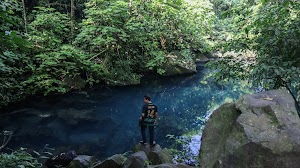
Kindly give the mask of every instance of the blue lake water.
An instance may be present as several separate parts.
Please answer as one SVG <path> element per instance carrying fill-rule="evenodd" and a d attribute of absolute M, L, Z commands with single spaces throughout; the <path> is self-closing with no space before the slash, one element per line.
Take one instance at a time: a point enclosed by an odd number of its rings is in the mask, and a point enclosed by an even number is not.
<path fill-rule="evenodd" d="M 151 95 L 152 102 L 158 106 L 159 118 L 155 131 L 156 142 L 163 147 L 170 147 L 175 142 L 166 135 L 179 136 L 192 132 L 197 134 L 204 123 L 204 119 L 210 112 L 214 108 L 225 100 L 236 99 L 243 93 L 240 86 L 222 86 L 211 80 L 204 81 L 203 77 L 209 71 L 200 65 L 197 74 L 183 76 L 152 78 L 144 78 L 141 85 L 120 87 L 104 87 L 69 93 L 64 95 L 50 96 L 37 98 L 33 98 L 14 110 L 10 111 L 11 115 L 2 115 L 0 119 L 0 130 L 8 130 L 13 131 L 13 135 L 7 147 L 14 149 L 24 147 L 38 151 L 41 151 L 46 144 L 55 149 L 52 153 L 70 150 L 73 149 L 79 154 L 95 155 L 99 158 L 105 158 L 117 153 L 123 153 L 129 150 L 140 141 L 140 133 L 138 125 L 138 119 L 141 114 L 141 108 L 143 104 L 143 96 L 147 94 Z"/>

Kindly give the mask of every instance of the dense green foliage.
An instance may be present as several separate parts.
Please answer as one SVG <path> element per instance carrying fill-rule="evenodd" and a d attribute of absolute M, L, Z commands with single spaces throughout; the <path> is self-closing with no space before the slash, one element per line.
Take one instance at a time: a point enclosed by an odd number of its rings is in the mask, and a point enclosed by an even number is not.
<path fill-rule="evenodd" d="M 32 70 L 32 74 L 24 84 L 27 92 L 35 94 L 36 93 L 42 93 L 47 94 L 53 92 L 57 92 L 64 93 L 74 88 L 76 89 L 84 87 L 85 83 L 88 82 L 93 83 L 97 76 L 102 77 L 103 72 L 101 66 L 93 63 L 89 58 L 88 54 L 71 45 L 72 40 L 70 30 L 70 20 L 67 15 L 57 12 L 52 8 L 39 7 L 37 11 L 35 11 L 35 19 L 29 25 L 30 31 L 28 35 L 28 39 L 32 44 L 32 50 L 33 58 L 35 62 L 34 67 Z"/>
<path fill-rule="evenodd" d="M 200 2 L 195 1 L 175 0 L 145 1 L 133 0 L 129 1 L 121 0 L 90 0 L 85 3 L 81 1 L 73 1 L 75 6 L 71 7 L 67 1 L 27 1 L 23 4 L 15 0 L 1 2 L 1 16 L 5 24 L 0 25 L 3 46 L 1 46 L 1 79 L 1 101 L 0 106 L 16 101 L 30 94 L 64 93 L 72 89 L 78 89 L 97 83 L 113 85 L 122 85 L 139 83 L 140 79 L 145 72 L 152 71 L 162 74 L 164 70 L 160 68 L 167 62 L 167 55 L 174 51 L 184 51 L 184 59 L 194 59 L 193 51 L 208 52 L 209 47 L 207 40 L 212 30 L 214 15 L 211 4 L 208 0 Z M 20 37 L 26 38 L 30 45 L 21 45 L 24 41 Z M 11 34 L 5 36 L 5 31 Z M 24 52 L 21 48 L 29 49 Z"/>
<path fill-rule="evenodd" d="M 199 3 L 189 4 L 182 0 L 172 1 L 131 1 L 128 5 L 128 1 L 120 0 L 111 1 L 101 0 L 92 0 L 87 3 L 86 19 L 81 22 L 82 28 L 74 43 L 79 47 L 93 55 L 93 59 L 97 61 L 102 62 L 106 69 L 111 72 L 107 79 L 110 84 L 124 84 L 137 81 L 140 77 L 140 72 L 148 70 L 156 69 L 160 72 L 159 68 L 166 60 L 166 55 L 173 50 L 180 50 L 193 48 L 197 50 L 207 50 L 207 46 L 204 42 L 204 35 L 209 33 L 212 16 L 209 15 L 210 7 L 208 2 L 204 5 Z M 196 11 L 191 5 L 199 7 Z"/>
<path fill-rule="evenodd" d="M 4 168 L 17 167 L 22 168 L 29 167 L 33 168 L 42 167 L 42 165 L 38 162 L 36 158 L 32 157 L 32 155 L 27 152 L 25 148 L 20 148 L 19 150 L 13 151 L 10 153 L 2 153 L 1 150 L 4 149 L 11 139 L 13 132 L 11 131 L 6 131 L 6 130 L 1 133 L 0 134 L 2 140 L 2 134 L 3 136 L 3 141 L 0 147 L 0 166 Z"/>
<path fill-rule="evenodd" d="M 0 51 L 0 75 L 1 79 L 0 88 L 0 107 L 3 105 L 7 105 L 7 103 L 16 101 L 23 97 L 21 93 L 24 93 L 20 84 L 22 81 L 26 80 L 26 73 L 30 70 L 29 66 L 31 63 L 30 58 L 24 53 L 29 44 L 27 41 L 22 38 L 20 30 L 22 30 L 22 26 L 19 25 L 20 19 L 16 14 L 20 9 L 17 1 L 5 1 L 0 4 Z"/>
<path fill-rule="evenodd" d="M 224 1 L 216 0 L 209 1 L 177 0 L 144 1 L 132 0 L 128 1 L 122 0 L 108 0 L 72 1 L 74 6 L 70 6 L 69 1 L 49 1 L 41 0 L 27 1 L 23 4 L 16 0 L 5 0 L 0 2 L 0 15 L 1 19 L 0 34 L 0 68 L 1 79 L 0 88 L 1 106 L 14 102 L 30 94 L 64 93 L 72 89 L 77 89 L 97 83 L 119 85 L 139 83 L 141 76 L 148 71 L 153 71 L 161 74 L 165 73 L 163 68 L 168 62 L 168 54 L 175 52 L 184 53 L 182 59 L 190 60 L 195 58 L 193 51 L 204 53 L 210 51 L 212 43 L 216 44 L 215 49 L 221 51 L 235 51 L 215 62 L 210 63 L 210 67 L 216 68 L 215 76 L 217 80 L 245 79 L 266 89 L 285 87 L 292 88 L 295 93 L 299 91 L 299 37 L 299 2 L 295 0 L 262 0 L 258 1 L 252 0 L 228 0 Z"/>
<path fill-rule="evenodd" d="M 32 155 L 27 152 L 25 148 L 20 148 L 20 149 L 13 152 L 9 154 L 5 153 L 0 153 L 0 166 L 4 168 L 14 167 L 19 168 L 41 168 L 42 166 L 42 164 L 38 162 L 36 158 L 32 157 Z"/>
<path fill-rule="evenodd" d="M 271 0 L 267 1 L 263 0 L 258 2 L 249 4 L 248 1 L 236 3 L 230 10 L 226 10 L 221 17 L 225 17 L 222 21 L 228 25 L 225 38 L 227 41 L 223 45 L 224 51 L 234 51 L 238 53 L 228 55 L 220 60 L 210 64 L 211 67 L 217 68 L 216 77 L 218 80 L 239 79 L 245 79 L 251 81 L 257 86 L 261 86 L 266 89 L 270 89 L 283 87 L 294 88 L 294 92 L 299 92 L 300 76 L 300 71 L 299 66 L 300 60 L 299 56 L 300 52 L 300 42 L 299 38 L 300 34 L 299 28 L 300 24 L 300 2 L 296 0 L 285 0 L 279 1 Z"/>
<path fill-rule="evenodd" d="M 161 68 L 167 61 L 167 55 L 175 50 L 186 52 L 185 56 L 193 59 L 193 51 L 207 52 L 210 48 L 207 42 L 208 36 L 217 43 L 216 47 L 224 51 L 232 51 L 241 52 L 237 54 L 231 54 L 215 63 L 211 63 L 211 67 L 217 67 L 216 79 L 220 80 L 235 79 L 250 79 L 256 84 L 266 88 L 293 87 L 297 92 L 299 88 L 299 47 L 299 2 L 295 0 L 289 1 L 236 1 L 232 0 L 224 1 L 213 0 L 212 4 L 207 1 L 200 2 L 179 0 L 173 1 L 128 1 L 116 0 L 112 1 L 100 0 L 91 0 L 86 3 L 86 10 L 78 13 L 85 18 L 74 25 L 72 16 L 68 15 L 71 9 L 64 11 L 63 6 L 68 7 L 67 2 L 62 1 L 57 9 L 48 7 L 58 5 L 53 2 L 40 1 L 28 2 L 28 33 L 24 35 L 24 23 L 21 12 L 23 7 L 16 1 L 2 1 L 0 10 L 1 24 L 0 28 L 1 44 L 1 75 L 2 81 L 0 85 L 2 105 L 18 100 L 28 94 L 66 92 L 70 90 L 84 87 L 86 83 L 92 84 L 102 82 L 114 85 L 137 83 L 144 72 L 154 70 L 161 74 L 165 71 Z M 212 25 L 214 21 L 217 32 L 212 33 Z M 214 20 L 213 8 L 219 19 Z M 78 2 L 74 4 L 83 9 L 84 8 Z M 71 32 L 73 26 L 78 34 Z M 24 37 L 30 42 L 31 46 L 26 42 Z M 35 8 L 34 5 L 45 5 Z"/>

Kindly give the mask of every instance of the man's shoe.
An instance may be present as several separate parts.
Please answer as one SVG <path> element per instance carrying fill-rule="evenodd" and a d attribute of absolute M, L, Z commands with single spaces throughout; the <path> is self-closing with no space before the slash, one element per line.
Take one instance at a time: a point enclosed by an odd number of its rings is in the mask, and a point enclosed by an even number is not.
<path fill-rule="evenodd" d="M 143 141 L 138 142 L 144 145 L 147 143 Z"/>
<path fill-rule="evenodd" d="M 153 140 L 153 144 L 150 144 L 150 147 L 154 147 L 156 144 L 155 140 L 154 142 Z"/>

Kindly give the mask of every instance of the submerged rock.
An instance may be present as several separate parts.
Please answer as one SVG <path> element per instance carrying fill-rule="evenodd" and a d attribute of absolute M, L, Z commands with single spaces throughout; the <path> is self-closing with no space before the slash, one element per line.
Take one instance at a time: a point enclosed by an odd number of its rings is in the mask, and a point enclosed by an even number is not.
<path fill-rule="evenodd" d="M 300 167 L 300 121 L 296 110 L 294 101 L 291 95 L 285 90 L 273 90 L 256 94 L 243 96 L 234 103 L 229 104 L 225 104 L 218 109 L 214 111 L 207 123 L 202 136 L 202 143 L 200 151 L 200 167 L 206 168 L 215 167 L 241 167 L 245 168 L 249 167 L 260 167 L 281 168 Z"/>
<path fill-rule="evenodd" d="M 68 109 L 62 110 L 61 110 L 57 112 L 58 118 L 60 118 L 66 121 L 67 124 L 72 125 L 77 125 L 83 123 L 97 122 L 98 121 L 96 117 L 96 113 L 92 110 L 79 110 L 71 108 Z"/>

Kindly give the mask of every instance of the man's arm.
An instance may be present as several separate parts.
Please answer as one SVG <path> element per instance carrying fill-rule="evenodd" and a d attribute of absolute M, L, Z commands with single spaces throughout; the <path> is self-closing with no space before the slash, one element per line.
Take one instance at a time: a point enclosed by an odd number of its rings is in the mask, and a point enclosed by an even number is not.
<path fill-rule="evenodd" d="M 154 120 L 154 124 L 156 124 L 156 119 L 158 118 L 158 114 L 157 107 L 155 107 L 155 111 Z"/>
<path fill-rule="evenodd" d="M 147 110 L 147 106 L 145 104 L 142 109 L 142 116 L 141 114 L 140 120 L 144 119 L 145 117 L 146 112 Z"/>
<path fill-rule="evenodd" d="M 155 108 L 155 117 L 153 118 L 157 119 L 158 117 L 158 110 L 156 105 Z"/>

